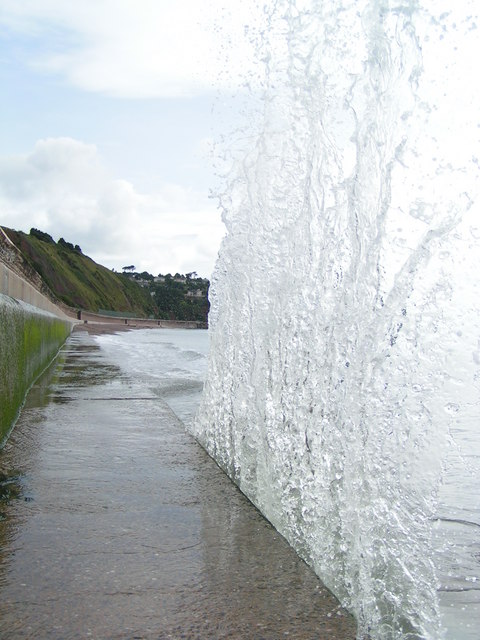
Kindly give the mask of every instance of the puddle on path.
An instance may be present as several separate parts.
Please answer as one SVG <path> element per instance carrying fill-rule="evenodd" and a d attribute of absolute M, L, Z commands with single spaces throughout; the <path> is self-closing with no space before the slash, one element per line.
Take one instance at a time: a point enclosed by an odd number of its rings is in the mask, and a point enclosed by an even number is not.
<path fill-rule="evenodd" d="M 69 339 L 59 359 L 33 387 L 16 426 L 0 455 L 0 559 L 0 639 L 5 640 L 163 639 L 300 640 L 354 640 L 355 624 L 307 567 L 187 433 L 172 411 L 159 397 L 109 363 L 91 337 L 79 331 Z"/>

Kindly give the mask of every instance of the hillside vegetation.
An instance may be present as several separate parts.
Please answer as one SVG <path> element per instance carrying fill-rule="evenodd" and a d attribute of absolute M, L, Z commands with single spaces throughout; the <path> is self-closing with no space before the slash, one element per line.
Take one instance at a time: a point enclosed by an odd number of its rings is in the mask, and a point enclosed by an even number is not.
<path fill-rule="evenodd" d="M 57 243 L 49 235 L 34 229 L 28 234 L 10 229 L 4 228 L 5 233 L 18 248 L 25 258 L 40 275 L 46 284 L 57 298 L 71 307 L 94 311 L 101 309 L 130 312 L 143 316 L 155 315 L 154 304 L 149 293 L 121 274 L 114 273 L 83 254 L 79 247 L 66 242 L 62 239 Z"/>
<path fill-rule="evenodd" d="M 197 277 L 195 272 L 186 275 L 172 274 L 154 276 L 145 272 L 141 274 L 134 272 L 134 265 L 124 268 L 124 273 L 117 273 L 97 263 L 82 253 L 81 247 L 66 241 L 61 237 L 57 243 L 49 234 L 37 229 L 31 229 L 29 234 L 4 227 L 4 231 L 21 253 L 23 261 L 39 275 L 53 297 L 74 308 L 96 312 L 113 312 L 140 317 L 150 317 L 177 320 L 194 320 L 207 323 L 209 280 Z"/>
<path fill-rule="evenodd" d="M 131 278 L 144 287 L 148 288 L 157 309 L 158 317 L 175 320 L 193 320 L 206 323 L 209 309 L 208 296 L 209 283 L 208 279 L 198 277 L 195 271 L 185 275 L 177 273 L 174 275 L 168 274 L 155 277 L 150 274 L 144 273 L 130 273 L 126 276 Z"/>

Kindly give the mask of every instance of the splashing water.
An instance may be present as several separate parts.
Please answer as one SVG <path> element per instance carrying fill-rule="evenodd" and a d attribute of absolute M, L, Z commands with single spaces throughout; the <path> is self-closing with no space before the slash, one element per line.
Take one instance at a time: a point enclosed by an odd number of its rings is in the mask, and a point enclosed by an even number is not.
<path fill-rule="evenodd" d="M 250 96 L 262 105 L 242 137 L 251 143 L 238 152 L 220 200 L 227 230 L 211 285 L 210 358 L 203 399 L 193 430 L 201 443 L 358 619 L 358 638 L 387 639 L 444 638 L 439 593 L 443 579 L 442 554 L 447 539 L 433 534 L 443 522 L 460 517 L 449 509 L 480 468 L 480 446 L 475 435 L 479 402 L 479 229 L 477 218 L 478 161 L 471 150 L 478 146 L 480 119 L 469 69 L 478 55 L 474 2 L 464 2 L 443 11 L 441 0 L 432 8 L 413 0 L 364 0 L 280 1 L 259 17 L 256 42 L 259 65 Z M 469 520 L 480 522 L 480 507 L 476 497 L 464 505 Z M 441 476 L 454 493 L 438 495 Z"/>

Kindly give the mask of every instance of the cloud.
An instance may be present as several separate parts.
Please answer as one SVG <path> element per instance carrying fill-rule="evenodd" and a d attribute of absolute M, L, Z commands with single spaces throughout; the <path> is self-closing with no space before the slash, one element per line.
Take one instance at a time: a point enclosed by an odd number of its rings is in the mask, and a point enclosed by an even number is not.
<path fill-rule="evenodd" d="M 31 227 L 36 227 L 51 234 L 57 241 L 60 236 L 82 247 L 82 251 L 103 265 L 119 270 L 126 264 L 135 264 L 138 270 L 153 273 L 196 271 L 205 276 L 210 276 L 224 229 L 214 204 L 202 194 L 179 185 L 166 184 L 156 193 L 146 194 L 138 193 L 130 182 L 113 178 L 105 168 L 95 146 L 70 138 L 51 138 L 38 141 L 32 152 L 26 155 L 0 158 L 0 224 L 28 232 Z"/>
<path fill-rule="evenodd" d="M 231 3 L 220 0 L 185 0 L 178 2 L 163 0 L 85 0 L 81 2 L 66 2 L 62 0 L 3 0 L 0 24 L 11 33 L 25 36 L 29 43 L 25 54 L 31 65 L 45 72 L 59 74 L 76 87 L 117 97 L 138 98 L 191 96 L 208 91 L 222 84 L 235 84 L 253 60 L 253 48 L 247 36 L 246 26 L 260 9 L 254 0 Z"/>

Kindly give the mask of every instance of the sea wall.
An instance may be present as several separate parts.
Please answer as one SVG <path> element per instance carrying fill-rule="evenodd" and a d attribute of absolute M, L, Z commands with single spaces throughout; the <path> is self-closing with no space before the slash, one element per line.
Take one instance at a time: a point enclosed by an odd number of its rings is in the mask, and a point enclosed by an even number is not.
<path fill-rule="evenodd" d="M 5 439 L 13 425 L 23 403 L 26 393 L 33 382 L 52 360 L 72 330 L 72 323 L 65 317 L 61 317 L 25 302 L 0 293 L 0 445 Z"/>
<path fill-rule="evenodd" d="M 9 266 L 2 261 L 2 254 L 0 254 L 0 293 L 25 302 L 35 307 L 51 313 L 58 316 L 65 316 L 64 312 L 58 307 L 56 303 L 39 290 L 42 283 L 34 283 L 38 286 L 33 286 L 29 279 L 34 280 L 27 274 L 22 274 L 15 272 L 13 264 Z"/>
<path fill-rule="evenodd" d="M 126 326 L 140 328 L 140 327 L 149 328 L 153 327 L 168 328 L 199 329 L 207 329 L 206 322 L 191 320 L 175 320 L 147 318 L 138 318 L 134 316 L 130 316 L 124 312 L 112 312 L 96 313 L 82 310 L 77 314 L 77 318 L 85 323 L 91 322 L 96 323 L 106 323 L 113 325 Z"/>

